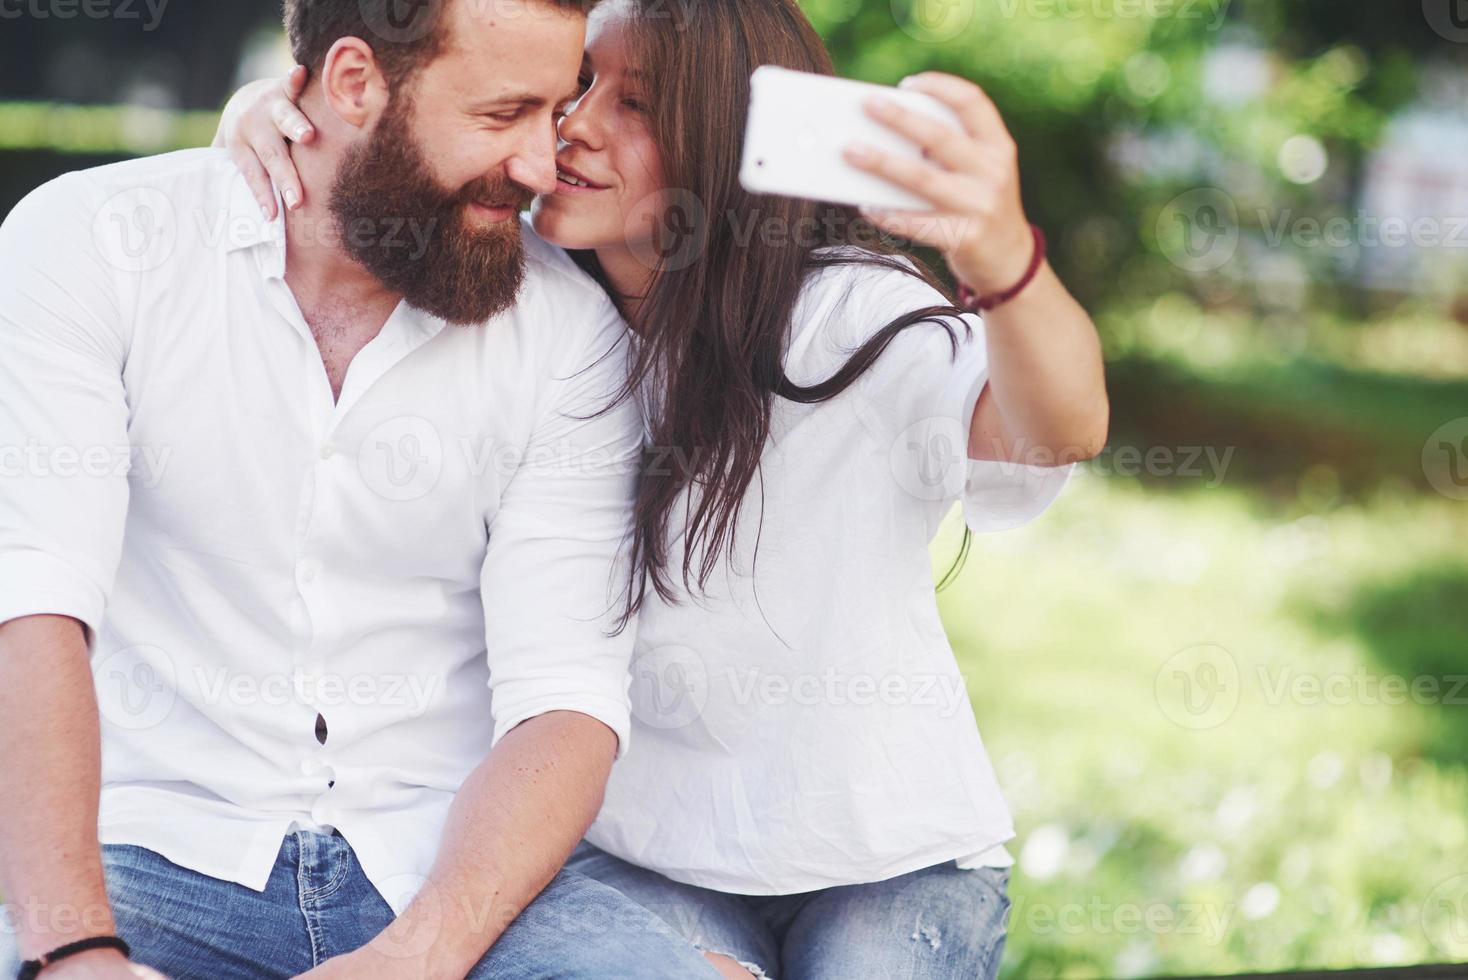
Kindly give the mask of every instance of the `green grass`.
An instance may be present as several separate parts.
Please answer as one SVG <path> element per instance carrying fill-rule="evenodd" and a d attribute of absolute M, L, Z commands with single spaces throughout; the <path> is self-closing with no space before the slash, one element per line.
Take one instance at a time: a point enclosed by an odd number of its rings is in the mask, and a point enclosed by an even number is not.
<path fill-rule="evenodd" d="M 1467 879 L 1451 880 L 1468 871 L 1468 685 L 1452 693 L 1453 675 L 1468 674 L 1468 506 L 1438 497 L 1385 490 L 1357 503 L 1274 505 L 1227 480 L 1220 489 L 1167 488 L 1082 472 L 1053 512 L 1027 529 L 978 539 L 962 577 L 942 595 L 945 618 L 1019 831 L 1006 977 L 1144 976 L 1468 960 Z M 952 537 L 934 549 L 939 567 L 951 556 Z M 1195 685 L 1191 702 L 1183 701 L 1185 677 Z"/>

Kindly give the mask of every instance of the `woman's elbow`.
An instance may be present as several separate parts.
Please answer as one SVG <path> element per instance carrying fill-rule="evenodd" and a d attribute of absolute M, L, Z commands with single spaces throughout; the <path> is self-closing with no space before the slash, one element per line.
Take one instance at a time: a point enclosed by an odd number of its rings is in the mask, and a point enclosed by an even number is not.
<path fill-rule="evenodd" d="M 1052 438 L 1045 441 L 1043 456 L 1054 460 L 1051 465 L 1059 466 L 1094 459 L 1103 452 L 1109 437 L 1110 414 L 1108 401 L 1103 394 L 1098 404 L 1083 412 L 1078 413 L 1059 431 Z"/>

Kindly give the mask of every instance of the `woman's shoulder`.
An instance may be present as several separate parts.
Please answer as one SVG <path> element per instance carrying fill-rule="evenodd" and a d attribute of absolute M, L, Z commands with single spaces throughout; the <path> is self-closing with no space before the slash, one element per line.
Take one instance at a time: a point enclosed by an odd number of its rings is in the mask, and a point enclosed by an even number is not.
<path fill-rule="evenodd" d="M 792 321 L 788 363 L 791 367 L 807 366 L 816 371 L 829 366 L 832 359 L 843 359 L 890 324 L 916 312 L 950 307 L 951 301 L 921 274 L 916 264 L 906 256 L 877 254 L 853 247 L 822 248 L 813 254 L 814 262 L 807 273 Z"/>

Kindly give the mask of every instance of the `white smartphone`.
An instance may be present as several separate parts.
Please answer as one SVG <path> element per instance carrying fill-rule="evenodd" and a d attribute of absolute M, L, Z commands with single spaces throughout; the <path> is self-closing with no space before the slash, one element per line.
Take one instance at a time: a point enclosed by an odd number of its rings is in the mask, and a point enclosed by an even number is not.
<path fill-rule="evenodd" d="M 928 115 L 962 132 L 962 123 L 946 105 L 923 93 L 764 65 L 751 75 L 751 99 L 740 174 L 741 183 L 748 191 L 859 206 L 900 210 L 931 210 L 932 204 L 884 179 L 857 169 L 844 160 L 843 151 L 850 143 L 861 142 L 897 155 L 921 158 L 921 151 L 915 144 L 870 117 L 863 106 L 873 95 L 884 95 L 910 111 Z"/>

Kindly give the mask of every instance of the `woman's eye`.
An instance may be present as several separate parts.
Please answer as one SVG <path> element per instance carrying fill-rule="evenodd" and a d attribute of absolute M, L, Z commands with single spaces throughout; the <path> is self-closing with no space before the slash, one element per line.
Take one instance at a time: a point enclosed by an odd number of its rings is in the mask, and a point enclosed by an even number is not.
<path fill-rule="evenodd" d="M 584 94 L 591 86 L 594 81 L 590 75 L 584 74 L 578 77 L 578 90 L 580 94 Z"/>
<path fill-rule="evenodd" d="M 622 100 L 623 105 L 630 110 L 636 112 L 646 112 L 646 106 L 638 99 L 629 97 Z"/>

